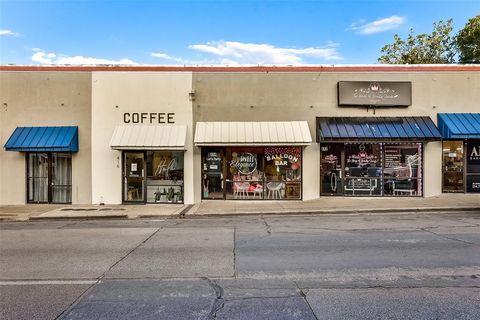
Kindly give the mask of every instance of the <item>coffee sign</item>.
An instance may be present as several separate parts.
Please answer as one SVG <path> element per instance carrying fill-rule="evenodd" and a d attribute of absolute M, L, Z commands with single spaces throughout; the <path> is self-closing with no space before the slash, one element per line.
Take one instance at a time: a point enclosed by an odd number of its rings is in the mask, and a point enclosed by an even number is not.
<path fill-rule="evenodd" d="M 412 103 L 411 82 L 380 82 L 358 81 L 340 81 L 338 84 L 338 106 L 363 106 L 386 107 L 409 107 Z"/>

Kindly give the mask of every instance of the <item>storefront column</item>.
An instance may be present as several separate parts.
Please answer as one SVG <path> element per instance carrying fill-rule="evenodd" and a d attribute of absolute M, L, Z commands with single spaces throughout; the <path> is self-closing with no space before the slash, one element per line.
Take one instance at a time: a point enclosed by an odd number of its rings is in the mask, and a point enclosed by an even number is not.
<path fill-rule="evenodd" d="M 303 201 L 315 199 L 318 199 L 320 192 L 320 144 L 315 143 L 303 148 L 303 170 L 302 174 L 303 186 Z"/>
<path fill-rule="evenodd" d="M 430 197 L 440 195 L 442 192 L 442 141 L 436 141 L 434 142 L 429 142 L 424 144 L 424 178 L 425 182 L 424 189 L 424 197 Z"/>

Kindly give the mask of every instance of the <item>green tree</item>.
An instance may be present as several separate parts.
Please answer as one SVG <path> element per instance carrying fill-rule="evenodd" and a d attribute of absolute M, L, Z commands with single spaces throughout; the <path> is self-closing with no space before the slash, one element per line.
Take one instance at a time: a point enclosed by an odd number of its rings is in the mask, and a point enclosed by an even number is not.
<path fill-rule="evenodd" d="M 469 20 L 463 29 L 459 31 L 456 37 L 456 43 L 458 48 L 459 54 L 459 63 L 480 63 L 480 15 L 477 16 L 470 19 Z"/>
<path fill-rule="evenodd" d="M 381 50 L 382 54 L 378 60 L 380 63 L 389 64 L 443 64 L 454 63 L 456 50 L 455 37 L 451 35 L 453 28 L 453 20 L 451 19 L 445 22 L 442 20 L 433 24 L 433 31 L 429 34 L 421 34 L 415 35 L 413 29 L 411 29 L 406 39 L 402 39 L 398 34 L 394 34 L 394 40 L 393 44 L 387 44 Z"/>

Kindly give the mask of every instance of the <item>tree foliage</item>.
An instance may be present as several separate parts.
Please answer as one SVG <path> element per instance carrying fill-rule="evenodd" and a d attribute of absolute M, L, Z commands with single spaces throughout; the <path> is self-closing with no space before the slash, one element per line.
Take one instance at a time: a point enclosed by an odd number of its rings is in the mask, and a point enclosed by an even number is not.
<path fill-rule="evenodd" d="M 433 24 L 433 31 L 429 34 L 421 34 L 415 35 L 413 29 L 411 29 L 406 39 L 402 39 L 398 34 L 394 34 L 394 43 L 385 45 L 381 50 L 382 54 L 378 60 L 379 62 L 387 64 L 446 64 L 455 62 L 455 56 L 456 50 L 455 41 L 455 37 L 451 35 L 453 28 L 453 20 L 451 19 L 445 22 L 442 20 Z"/>
<path fill-rule="evenodd" d="M 458 48 L 459 56 L 459 63 L 480 63 L 480 15 L 478 15 L 470 19 L 469 20 L 463 29 L 459 31 L 456 37 L 456 44 Z"/>

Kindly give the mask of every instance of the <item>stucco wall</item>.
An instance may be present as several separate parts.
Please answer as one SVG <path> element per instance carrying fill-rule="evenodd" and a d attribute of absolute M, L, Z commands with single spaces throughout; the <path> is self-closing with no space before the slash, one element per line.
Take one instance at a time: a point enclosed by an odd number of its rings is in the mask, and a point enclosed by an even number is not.
<path fill-rule="evenodd" d="M 90 146 L 91 136 L 91 74 L 87 72 L 0 72 L 0 101 L 1 105 L 0 116 L 0 204 L 24 204 L 26 200 L 26 167 L 25 154 L 20 152 L 5 151 L 3 147 L 15 128 L 19 126 L 79 126 L 79 152 L 72 156 L 72 203 L 91 203 L 91 150 Z"/>
<path fill-rule="evenodd" d="M 111 149 L 109 143 L 115 126 L 123 124 L 123 112 L 175 112 L 175 123 L 188 125 L 185 159 L 185 203 L 199 202 L 201 197 L 201 165 L 200 148 L 193 146 L 194 124 L 198 121 L 277 121 L 299 120 L 308 121 L 313 139 L 316 135 L 315 120 L 316 116 L 428 116 L 437 123 L 437 112 L 480 112 L 480 72 L 470 71 L 412 72 L 229 72 L 215 71 L 131 71 L 112 70 L 100 71 L 84 70 L 69 71 L 61 68 L 56 71 L 0 71 L 0 204 L 25 204 L 25 154 L 18 152 L 5 152 L 3 145 L 17 126 L 46 126 L 79 125 L 80 151 L 73 156 L 73 203 L 121 203 L 122 178 L 121 173 L 121 152 Z M 372 109 L 337 107 L 337 85 L 337 81 L 412 81 L 412 106 L 405 108 L 377 108 L 374 115 Z M 441 194 L 441 142 L 425 143 L 425 197 Z M 315 142 L 304 149 L 304 200 L 313 199 L 319 196 L 320 163 L 319 145 Z M 188 92 L 195 89 L 195 101 L 189 101 Z"/>
<path fill-rule="evenodd" d="M 93 72 L 92 77 L 92 89 L 93 93 L 92 110 L 92 200 L 94 204 L 102 203 L 117 204 L 122 202 L 122 168 L 121 151 L 110 149 L 110 141 L 116 125 L 124 125 L 124 113 L 156 112 L 175 113 L 174 119 L 175 123 L 187 125 L 186 151 L 184 158 L 184 185 L 185 203 L 193 203 L 194 199 L 193 182 L 194 173 L 193 154 L 192 105 L 188 95 L 191 90 L 192 72 Z M 139 123 L 130 125 L 143 125 Z"/>
<path fill-rule="evenodd" d="M 193 107 L 194 124 L 198 121 L 275 121 L 298 120 L 308 121 L 312 136 L 315 140 L 315 117 L 320 116 L 429 116 L 436 124 L 438 112 L 480 112 L 480 72 L 474 72 L 350 72 L 303 73 L 233 72 L 198 72 L 193 74 L 193 87 L 196 92 L 196 100 Z M 412 106 L 405 108 L 377 108 L 374 115 L 373 109 L 337 107 L 337 85 L 338 81 L 412 81 Z M 433 196 L 441 193 L 441 142 L 426 143 L 425 152 L 425 196 Z M 304 175 L 304 200 L 317 198 L 319 194 L 320 165 L 319 146 L 314 143 L 304 149 L 304 170 L 312 174 Z M 196 189 L 201 187 L 196 180 Z"/>

